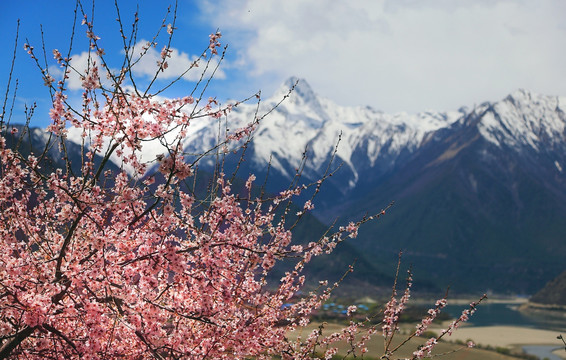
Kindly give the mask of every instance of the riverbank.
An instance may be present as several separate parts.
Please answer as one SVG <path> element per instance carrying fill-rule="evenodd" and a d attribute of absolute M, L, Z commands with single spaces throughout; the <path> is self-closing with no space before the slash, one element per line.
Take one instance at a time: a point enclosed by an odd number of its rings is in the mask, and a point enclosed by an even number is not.
<path fill-rule="evenodd" d="M 484 347 L 489 346 L 493 348 L 500 347 L 504 347 L 519 352 L 526 346 L 533 345 L 543 345 L 551 347 L 561 348 L 562 351 L 553 352 L 562 359 L 566 359 L 566 351 L 563 349 L 564 345 L 557 337 L 560 333 L 556 331 L 514 326 L 462 326 L 449 337 L 443 339 L 447 341 L 461 341 L 465 342 L 471 339 L 475 343 Z M 442 330 L 443 326 L 435 326 L 430 329 L 438 334 Z"/>
<path fill-rule="evenodd" d="M 495 295 L 491 295 L 482 301 L 482 304 L 510 304 L 519 306 L 528 303 L 528 299 L 526 297 L 510 296 Z M 465 296 L 467 297 L 448 297 L 447 300 L 448 304 L 453 305 L 468 305 L 473 302 L 477 302 L 480 297 Z M 431 304 L 434 304 L 437 299 L 435 298 L 423 298 L 425 299 L 411 298 L 411 305 L 422 305 L 427 306 Z"/>

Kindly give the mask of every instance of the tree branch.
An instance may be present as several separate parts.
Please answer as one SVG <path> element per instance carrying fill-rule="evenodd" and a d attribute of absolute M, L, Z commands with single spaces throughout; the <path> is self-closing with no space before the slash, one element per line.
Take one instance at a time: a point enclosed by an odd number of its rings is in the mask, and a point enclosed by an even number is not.
<path fill-rule="evenodd" d="M 0 359 L 6 359 L 15 348 L 24 340 L 28 337 L 35 331 L 36 327 L 26 327 L 16 334 L 12 340 L 4 344 L 0 348 Z"/>

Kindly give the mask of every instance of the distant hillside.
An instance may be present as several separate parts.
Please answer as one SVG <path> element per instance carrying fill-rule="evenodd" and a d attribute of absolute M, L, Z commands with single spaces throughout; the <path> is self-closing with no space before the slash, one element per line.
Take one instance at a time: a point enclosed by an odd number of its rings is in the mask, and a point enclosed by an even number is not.
<path fill-rule="evenodd" d="M 6 140 L 6 145 L 10 148 L 18 151 L 24 158 L 33 153 L 38 159 L 40 172 L 47 174 L 58 168 L 63 169 L 67 168 L 66 158 L 68 162 L 70 172 L 76 174 L 80 173 L 83 163 L 84 150 L 79 141 L 66 141 L 63 148 L 55 137 L 43 129 L 35 127 L 29 127 L 19 124 L 11 124 L 5 128 L 14 128 L 18 131 L 14 133 L 4 130 L 2 134 Z M 111 162 L 106 162 L 106 169 L 115 173 L 119 171 L 119 166 Z M 95 155 L 94 162 L 96 167 L 102 162 L 102 156 Z"/>
<path fill-rule="evenodd" d="M 566 306 L 566 271 L 565 271 L 557 277 L 551 281 L 543 288 L 541 290 L 531 297 L 530 302 L 536 304 L 548 305 L 553 306 L 553 305 Z"/>

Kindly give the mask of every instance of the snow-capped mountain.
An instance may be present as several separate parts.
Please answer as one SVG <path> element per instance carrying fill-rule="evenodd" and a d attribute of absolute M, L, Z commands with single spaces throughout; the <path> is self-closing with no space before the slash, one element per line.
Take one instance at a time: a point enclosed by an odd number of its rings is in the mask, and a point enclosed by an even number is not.
<path fill-rule="evenodd" d="M 294 169 L 300 164 L 303 151 L 308 148 L 308 160 L 304 175 L 314 179 L 324 171 L 341 133 L 341 138 L 337 151 L 338 160 L 344 164 L 343 172 L 349 173 L 346 187 L 353 188 L 359 181 L 360 173 L 372 169 L 380 174 L 390 171 L 398 161 L 400 156 L 413 153 L 439 130 L 448 128 L 455 123 L 464 121 L 474 114 L 485 113 L 477 125 L 481 136 L 498 146 L 504 145 L 518 149 L 525 147 L 543 151 L 549 143 L 564 143 L 566 98 L 533 94 L 525 90 L 518 90 L 501 101 L 493 103 L 485 103 L 474 109 L 461 108 L 457 111 L 386 114 L 368 107 L 349 107 L 341 106 L 327 99 L 317 96 L 305 80 L 289 78 L 273 96 L 261 103 L 258 116 L 271 110 L 287 93 L 298 82 L 291 96 L 260 122 L 251 144 L 253 154 L 250 160 L 258 167 L 264 167 L 271 159 L 273 168 L 289 179 L 294 175 Z M 196 124 L 198 128 L 187 137 L 185 147 L 188 152 L 199 152 L 216 145 L 219 138 L 218 126 L 203 126 L 204 122 L 209 120 L 204 119 Z M 226 126 L 231 129 L 240 128 L 253 121 L 257 110 L 257 104 L 240 104 L 229 116 Z"/>
<path fill-rule="evenodd" d="M 461 291 L 482 283 L 482 290 L 493 289 L 532 293 L 563 271 L 566 254 L 566 174 L 563 170 L 566 159 L 566 97 L 536 95 L 524 90 L 518 90 L 501 101 L 483 104 L 473 109 L 449 126 L 427 134 L 418 149 L 409 156 L 391 173 L 383 177 L 372 186 L 357 186 L 345 203 L 346 209 L 327 209 L 327 214 L 343 213 L 358 216 L 392 200 L 396 201 L 392 214 L 379 223 L 369 224 L 361 235 L 360 247 L 369 256 L 382 257 L 387 253 L 392 259 L 399 249 L 406 249 L 406 258 L 427 273 L 426 278 L 434 278 Z M 382 242 L 374 241 L 377 233 L 382 238 L 395 240 Z"/>
<path fill-rule="evenodd" d="M 198 154 L 213 147 L 225 138 L 226 134 L 243 127 L 269 112 L 268 116 L 261 120 L 250 144 L 250 170 L 262 170 L 271 159 L 271 168 L 290 181 L 301 161 L 306 148 L 308 157 L 303 176 L 315 180 L 324 171 L 337 144 L 337 163 L 343 163 L 339 180 L 344 193 L 357 186 L 361 173 L 367 181 L 367 172 L 371 169 L 371 181 L 394 169 L 401 159 L 415 152 L 433 137 L 441 136 L 443 130 L 467 121 L 476 114 L 483 114 L 476 125 L 481 136 L 495 145 L 512 147 L 517 150 L 527 147 L 539 151 L 547 151 L 549 145 L 556 146 L 564 144 L 566 97 L 556 97 L 533 94 L 525 90 L 519 90 L 500 101 L 493 103 L 485 103 L 471 110 L 463 107 L 457 111 L 385 114 L 370 107 L 348 107 L 339 105 L 317 95 L 305 80 L 292 77 L 287 80 L 271 97 L 261 102 L 259 107 L 254 103 L 240 104 L 232 110 L 227 119 L 216 120 L 209 118 L 200 118 L 193 121 L 183 145 L 187 153 Z M 149 161 L 166 150 L 156 140 L 144 144 L 143 159 Z M 71 131 L 68 139 L 80 144 L 79 133 Z M 562 169 L 566 164 L 557 161 L 556 167 Z M 293 87 L 290 97 L 281 102 Z M 232 144 L 232 150 L 240 144 Z"/>
<path fill-rule="evenodd" d="M 303 152 L 307 150 L 308 158 L 303 175 L 310 179 L 315 179 L 324 171 L 337 144 L 338 163 L 343 163 L 341 181 L 345 180 L 346 188 L 354 188 L 360 179 L 360 171 L 377 168 L 381 173 L 391 170 L 401 154 L 414 152 L 420 145 L 426 135 L 436 130 L 447 127 L 465 114 L 461 111 L 445 112 L 425 112 L 414 115 L 404 113 L 394 114 L 385 114 L 368 107 L 347 107 L 338 105 L 327 99 L 317 96 L 306 81 L 295 78 L 289 78 L 274 95 L 260 104 L 258 117 L 274 108 L 289 92 L 292 87 L 297 84 L 290 96 L 278 106 L 264 119 L 260 122 L 250 145 L 252 154 L 249 159 L 254 165 L 251 170 L 261 169 L 271 160 L 272 168 L 289 181 L 295 173 L 295 168 L 300 164 Z M 215 145 L 218 140 L 217 126 L 202 126 L 189 135 L 185 143 L 186 150 L 190 153 L 199 152 Z M 257 104 L 240 104 L 229 116 L 227 126 L 231 129 L 240 128 L 253 121 L 257 110 Z"/>
<path fill-rule="evenodd" d="M 562 146 L 565 142 L 566 124 L 566 97 L 546 96 L 531 93 L 525 90 L 518 90 L 504 99 L 493 103 L 487 102 L 473 109 L 462 107 L 458 111 L 385 114 L 370 107 L 351 107 L 341 106 L 316 94 L 305 80 L 291 77 L 270 98 L 262 101 L 259 107 L 253 103 L 238 104 L 226 119 L 216 120 L 204 117 L 193 121 L 183 145 L 187 153 L 200 153 L 217 145 L 230 131 L 243 127 L 269 112 L 268 116 L 261 120 L 251 141 L 252 154 L 250 160 L 257 169 L 263 167 L 271 160 L 271 167 L 289 180 L 294 174 L 295 168 L 300 164 L 304 150 L 309 151 L 304 175 L 311 179 L 320 176 L 337 144 L 337 158 L 345 165 L 343 171 L 349 173 L 347 187 L 352 188 L 357 185 L 361 174 L 370 169 L 380 175 L 394 168 L 401 157 L 414 153 L 423 145 L 452 127 L 475 126 L 483 138 L 497 146 L 505 146 L 518 150 L 528 148 L 540 152 Z M 144 143 L 143 159 L 149 161 L 166 150 L 156 141 Z M 70 141 L 80 144 L 82 140 L 79 133 L 72 128 L 68 136 Z M 566 164 L 558 162 L 555 167 L 562 169 Z M 288 99 L 281 101 L 294 88 Z M 470 119 L 474 119 L 475 124 L 470 124 Z M 232 149 L 239 144 L 232 144 Z"/>
<path fill-rule="evenodd" d="M 518 90 L 501 101 L 491 104 L 483 104 L 475 113 L 486 112 L 478 126 L 481 135 L 489 141 L 498 146 L 503 145 L 517 149 L 528 147 L 537 151 L 542 151 L 549 146 L 553 147 L 558 144 L 563 144 L 566 126 L 566 97 L 545 96 L 531 93 L 525 90 Z"/>

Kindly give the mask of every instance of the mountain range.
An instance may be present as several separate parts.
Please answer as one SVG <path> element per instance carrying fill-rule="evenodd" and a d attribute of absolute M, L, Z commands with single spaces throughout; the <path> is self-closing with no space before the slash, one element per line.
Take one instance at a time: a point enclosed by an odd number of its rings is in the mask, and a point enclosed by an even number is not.
<path fill-rule="evenodd" d="M 304 79 L 289 78 L 274 95 L 258 104 L 239 104 L 219 123 L 209 118 L 195 119 L 184 144 L 186 153 L 198 153 L 217 144 L 227 130 L 239 128 L 270 112 L 259 124 L 246 149 L 246 161 L 240 164 L 239 173 L 244 177 L 253 172 L 260 179 L 269 172 L 268 190 L 276 192 L 287 186 L 306 157 L 301 176 L 304 183 L 317 180 L 328 169 L 338 171 L 326 181 L 316 199 L 314 214 L 323 224 L 343 223 L 378 212 L 394 200 L 394 205 L 385 216 L 362 227 L 358 237 L 348 243 L 372 270 L 392 274 L 399 250 L 404 252 L 403 261 L 414 268 L 415 281 L 431 282 L 440 287 L 450 286 L 457 292 L 493 291 L 499 293 L 533 293 L 564 270 L 566 250 L 566 97 L 540 95 L 524 90 L 517 90 L 503 99 L 456 111 L 386 114 L 370 107 L 343 107 L 316 94 Z M 144 149 L 149 158 L 163 150 L 149 143 Z M 226 167 L 236 166 L 239 157 L 235 154 L 227 157 Z M 214 166 L 215 158 L 204 158 L 200 167 Z M 288 99 L 276 105 L 294 87 Z M 74 141 L 73 132 L 69 132 L 69 140 Z"/>

